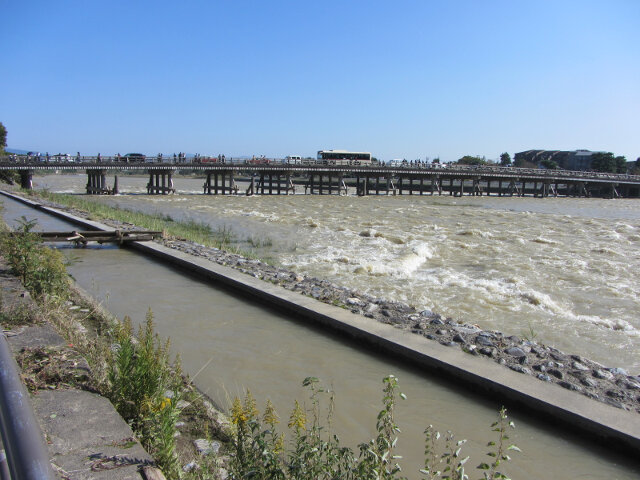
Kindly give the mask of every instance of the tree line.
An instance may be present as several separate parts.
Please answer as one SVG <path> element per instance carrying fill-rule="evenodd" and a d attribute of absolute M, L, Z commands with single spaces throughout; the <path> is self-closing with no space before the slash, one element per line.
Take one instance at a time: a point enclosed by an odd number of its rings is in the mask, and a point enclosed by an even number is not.
<path fill-rule="evenodd" d="M 590 170 L 598 172 L 609 173 L 628 173 L 636 175 L 640 175 L 640 156 L 629 168 L 626 156 L 617 156 L 610 152 L 596 152 L 591 155 Z M 497 164 L 501 166 L 512 166 L 526 168 L 532 168 L 559 169 L 560 167 L 557 162 L 551 159 L 544 159 L 537 164 L 526 160 L 517 160 L 513 163 L 509 153 L 503 151 L 498 162 L 488 160 L 483 156 L 466 155 L 458 159 L 456 163 L 462 165 L 484 165 Z"/>

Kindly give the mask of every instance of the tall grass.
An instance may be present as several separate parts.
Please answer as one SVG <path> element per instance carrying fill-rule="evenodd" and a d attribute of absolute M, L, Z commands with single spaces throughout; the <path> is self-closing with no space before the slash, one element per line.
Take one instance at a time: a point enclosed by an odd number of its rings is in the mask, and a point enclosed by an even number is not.
<path fill-rule="evenodd" d="M 139 227 L 154 231 L 162 231 L 167 236 L 175 238 L 189 240 L 207 246 L 216 248 L 249 257 L 254 256 L 251 252 L 242 250 L 233 245 L 234 236 L 231 230 L 225 226 L 214 230 L 210 225 L 189 219 L 183 220 L 176 220 L 169 216 L 161 213 L 151 214 L 121 208 L 117 206 L 110 206 L 82 196 L 54 193 L 44 190 L 36 192 L 30 191 L 30 195 L 64 205 L 87 213 L 92 218 L 97 220 L 104 219 L 111 219 L 135 225 Z"/>

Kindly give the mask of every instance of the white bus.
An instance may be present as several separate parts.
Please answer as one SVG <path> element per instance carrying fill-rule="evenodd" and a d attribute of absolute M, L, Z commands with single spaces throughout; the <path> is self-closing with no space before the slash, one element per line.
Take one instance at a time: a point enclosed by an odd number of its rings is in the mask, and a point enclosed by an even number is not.
<path fill-rule="evenodd" d="M 342 150 L 322 150 L 317 152 L 317 163 L 328 165 L 370 165 L 372 162 L 372 157 L 370 152 L 354 152 Z"/>

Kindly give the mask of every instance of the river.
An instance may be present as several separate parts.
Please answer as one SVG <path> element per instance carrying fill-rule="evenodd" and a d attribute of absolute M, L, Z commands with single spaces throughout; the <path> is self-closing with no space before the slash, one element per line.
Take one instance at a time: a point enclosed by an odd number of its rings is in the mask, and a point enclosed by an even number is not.
<path fill-rule="evenodd" d="M 228 405 L 229 399 L 249 388 L 261 404 L 269 397 L 280 412 L 282 423 L 286 423 L 294 398 L 303 400 L 306 396 L 300 385 L 302 378 L 315 375 L 337 392 L 334 425 L 341 438 L 352 447 L 374 435 L 375 415 L 381 407 L 381 379 L 390 372 L 399 377 L 401 389 L 409 398 L 398 405 L 398 422 L 403 432 L 400 437 L 399 449 L 404 455 L 404 473 L 411 478 L 418 478 L 417 472 L 422 458 L 422 431 L 430 423 L 442 431 L 450 429 L 460 438 L 468 438 L 466 451 L 475 463 L 469 469 L 484 460 L 485 444 L 489 437 L 489 425 L 495 418 L 499 403 L 486 400 L 403 364 L 367 351 L 336 336 L 301 324 L 292 319 L 207 284 L 131 251 L 111 247 L 61 248 L 71 262 L 69 270 L 79 284 L 103 302 L 107 308 L 120 318 L 129 314 L 137 324 L 143 321 L 148 308 L 152 308 L 158 331 L 163 337 L 171 337 L 172 351 L 181 353 L 184 369 L 195 377 L 196 384 L 219 404 Z M 507 469 L 513 478 L 525 479 L 544 478 L 633 479 L 640 474 L 637 464 L 587 443 L 573 434 L 555 431 L 518 411 L 511 414 L 518 427 L 511 434 L 511 440 L 523 449 Z M 41 228 L 47 230 L 63 230 L 71 228 L 62 221 L 32 210 L 3 197 L 4 218 L 14 225 L 22 215 L 37 219 Z"/>
<path fill-rule="evenodd" d="M 580 354 L 606 365 L 625 368 L 632 374 L 640 373 L 640 239 L 640 204 L 637 199 L 523 198 L 424 196 L 254 196 L 202 196 L 202 179 L 176 178 L 177 196 L 124 195 L 98 198 L 102 202 L 147 212 L 161 212 L 176 218 L 189 218 L 231 233 L 235 244 L 292 270 L 330 280 L 381 297 L 401 301 L 485 328 L 523 336 L 571 353 Z M 34 179 L 35 187 L 60 192 L 83 192 L 86 175 L 51 175 Z M 147 178 L 120 176 L 120 191 L 136 194 L 144 192 Z"/>

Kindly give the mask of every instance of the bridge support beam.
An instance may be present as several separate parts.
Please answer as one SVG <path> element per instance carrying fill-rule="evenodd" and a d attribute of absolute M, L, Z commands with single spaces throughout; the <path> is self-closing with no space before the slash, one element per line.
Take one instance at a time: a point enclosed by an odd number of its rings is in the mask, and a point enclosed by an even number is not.
<path fill-rule="evenodd" d="M 150 170 L 149 173 L 150 177 L 147 186 L 147 193 L 151 195 L 157 195 L 159 194 L 166 195 L 170 193 L 175 193 L 175 190 L 172 177 L 173 170 L 166 169 L 168 170 Z"/>
<path fill-rule="evenodd" d="M 106 170 L 100 169 L 94 169 L 86 171 L 88 178 L 86 189 L 86 193 L 91 195 L 110 194 L 112 193 L 112 190 L 107 187 L 106 176 Z"/>
<path fill-rule="evenodd" d="M 369 176 L 367 175 L 361 178 L 359 175 L 356 178 L 356 194 L 359 196 L 364 196 L 368 195 L 368 190 Z"/>
<path fill-rule="evenodd" d="M 316 174 L 310 173 L 309 178 L 305 186 L 305 194 L 334 195 L 346 195 L 348 190 L 343 178 L 343 173 L 339 172 L 335 178 L 332 174 L 326 175 L 326 183 L 325 177 L 322 173 Z M 368 194 L 368 177 L 361 180 L 360 176 L 356 176 L 356 193 L 360 196 Z M 286 175 L 286 185 L 284 189 L 285 194 L 295 193 L 294 187 L 291 181 L 290 175 Z"/>
<path fill-rule="evenodd" d="M 206 179 L 203 185 L 203 194 L 216 195 L 220 194 L 225 195 L 238 194 L 238 188 L 234 181 L 233 171 L 208 171 Z"/>
<path fill-rule="evenodd" d="M 33 184 L 32 180 L 34 171 L 30 170 L 21 170 L 19 171 L 20 177 L 20 184 L 21 188 L 28 190 L 34 189 L 33 188 Z"/>
<path fill-rule="evenodd" d="M 618 188 L 618 184 L 613 183 L 609 186 L 611 186 L 611 198 L 620 198 L 620 195 L 616 188 L 617 186 Z"/>

